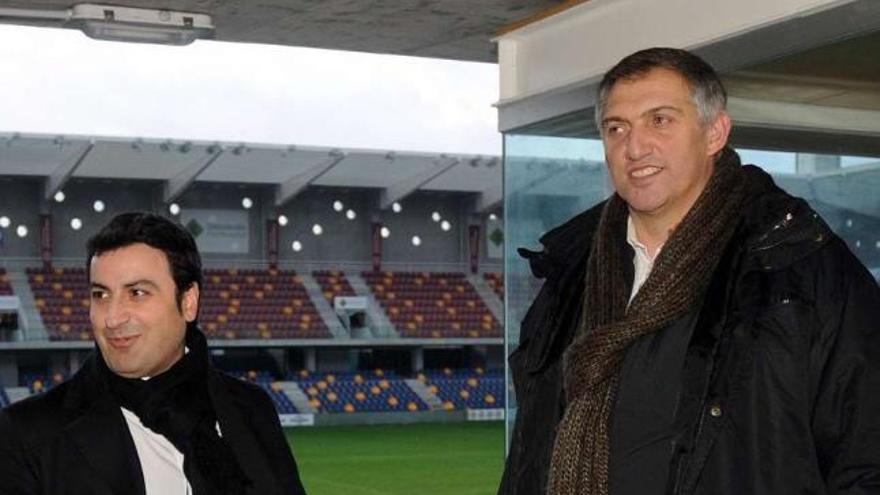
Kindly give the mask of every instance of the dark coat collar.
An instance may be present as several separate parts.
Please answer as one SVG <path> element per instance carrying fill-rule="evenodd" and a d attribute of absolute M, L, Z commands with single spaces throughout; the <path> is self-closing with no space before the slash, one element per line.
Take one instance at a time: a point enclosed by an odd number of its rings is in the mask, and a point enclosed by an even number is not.
<path fill-rule="evenodd" d="M 114 493 L 140 495 L 145 495 L 145 484 L 136 449 L 119 406 L 106 389 L 106 385 L 99 378 L 94 357 L 90 357 L 72 382 L 75 387 L 66 397 L 62 406 L 66 416 L 73 420 L 65 426 L 65 432 L 82 453 L 84 459 L 107 483 L 112 489 Z"/>

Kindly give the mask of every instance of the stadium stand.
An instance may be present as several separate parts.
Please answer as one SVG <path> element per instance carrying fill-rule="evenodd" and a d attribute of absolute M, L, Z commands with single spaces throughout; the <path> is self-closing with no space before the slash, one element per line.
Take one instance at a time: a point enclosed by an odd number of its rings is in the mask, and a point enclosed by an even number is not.
<path fill-rule="evenodd" d="M 252 338 L 328 338 L 330 334 L 295 271 L 243 269 L 205 269 L 200 314 L 201 327 L 209 338 L 231 339 Z M 28 268 L 27 273 L 37 306 L 51 340 L 90 340 L 89 301 L 87 279 L 84 268 Z"/>
<path fill-rule="evenodd" d="M 440 338 L 461 337 L 501 337 L 501 327 L 464 275 L 459 272 L 401 272 L 384 271 L 380 272 L 364 272 L 363 276 L 393 323 L 404 337 Z"/>
<path fill-rule="evenodd" d="M 438 397 L 446 410 L 478 409 L 504 408 L 504 377 L 501 371 L 485 371 L 481 368 L 471 369 L 454 369 L 446 368 L 442 370 L 431 370 L 417 374 L 417 378 L 427 386 L 429 391 Z"/>
<path fill-rule="evenodd" d="M 354 373 L 310 373 L 303 371 L 293 378 L 309 398 L 310 404 L 317 412 L 336 413 L 373 412 L 412 412 L 429 410 L 428 406 L 419 398 L 405 382 L 392 373 L 385 374 L 381 369 L 372 372 Z"/>
<path fill-rule="evenodd" d="M 246 372 L 234 371 L 230 373 L 231 375 L 256 384 L 265 390 L 272 400 L 276 409 L 279 414 L 296 414 L 299 412 L 289 397 L 285 394 L 280 385 L 268 371 L 257 371 L 251 370 Z"/>
<path fill-rule="evenodd" d="M 489 286 L 502 301 L 504 300 L 504 294 L 503 275 L 499 273 L 484 272 L 484 278 Z"/>
<path fill-rule="evenodd" d="M 13 295 L 13 290 L 9 281 L 5 268 L 0 267 L 0 296 L 6 296 Z"/>
<path fill-rule="evenodd" d="M 89 314 L 89 299 L 87 279 L 84 268 L 57 268 L 27 268 L 26 272 L 35 299 L 35 303 L 51 340 L 91 340 Z"/>
<path fill-rule="evenodd" d="M 332 306 L 335 297 L 340 296 L 356 296 L 356 293 L 345 276 L 344 273 L 338 270 L 319 270 L 311 273 L 319 285 L 324 296 Z"/>
<path fill-rule="evenodd" d="M 330 338 L 331 334 L 308 295 L 300 277 L 293 270 L 278 270 L 240 269 L 205 269 L 200 315 L 200 326 L 209 338 L 241 339 L 246 338 Z"/>
<path fill-rule="evenodd" d="M 48 373 L 22 373 L 20 376 L 20 385 L 27 387 L 31 394 L 36 394 L 46 392 L 50 390 L 55 386 L 60 384 L 67 379 L 63 374 L 59 373 L 50 376 Z"/>

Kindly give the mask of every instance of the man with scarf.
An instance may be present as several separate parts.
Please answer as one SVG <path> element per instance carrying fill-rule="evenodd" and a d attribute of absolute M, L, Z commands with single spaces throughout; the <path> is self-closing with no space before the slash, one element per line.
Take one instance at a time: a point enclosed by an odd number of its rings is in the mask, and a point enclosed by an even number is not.
<path fill-rule="evenodd" d="M 806 202 L 784 193 L 761 168 L 742 164 L 727 142 L 731 126 L 724 89 L 714 70 L 699 57 L 682 50 L 655 47 L 627 56 L 605 75 L 598 88 L 596 114 L 615 195 L 542 236 L 543 252 L 520 251 L 544 285 L 522 322 L 520 345 L 510 357 L 518 408 L 500 495 L 796 494 L 880 494 L 880 290 L 875 280 Z"/>
<path fill-rule="evenodd" d="M 257 386 L 237 380 L 214 369 L 209 360 L 206 338 L 196 326 L 202 282 L 201 261 L 194 241 L 187 231 L 162 216 L 146 213 L 127 213 L 117 216 L 87 243 L 87 267 L 91 294 L 90 317 L 97 348 L 72 379 L 46 393 L 15 404 L 0 413 L 0 494 L 181 495 L 304 494 L 296 466 L 270 398 Z"/>

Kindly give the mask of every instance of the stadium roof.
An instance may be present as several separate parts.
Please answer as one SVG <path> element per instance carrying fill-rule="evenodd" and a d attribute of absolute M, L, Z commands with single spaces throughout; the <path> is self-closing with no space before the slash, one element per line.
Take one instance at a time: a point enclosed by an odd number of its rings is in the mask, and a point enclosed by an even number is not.
<path fill-rule="evenodd" d="M 268 0 L 257 2 L 245 0 L 130 0 L 94 1 L 90 3 L 111 4 L 118 6 L 183 11 L 210 15 L 215 29 L 214 38 L 222 41 L 262 43 L 473 61 L 497 62 L 496 47 L 490 40 L 501 28 L 551 8 L 566 4 L 561 0 L 428 0 L 391 2 L 375 0 L 356 1 L 348 0 Z M 0 0 L 0 7 L 33 9 L 43 11 L 65 9 L 82 2 L 67 0 Z M 48 19 L 26 22 L 32 25 L 56 26 L 58 20 Z M 18 22 L 7 18 L 1 22 Z"/>
<path fill-rule="evenodd" d="M 484 212 L 498 206 L 502 199 L 502 175 L 499 156 L 453 155 L 395 151 L 245 143 L 187 141 L 183 140 L 41 135 L 13 133 L 0 135 L 0 176 L 14 177 L 29 176 L 46 178 L 45 198 L 49 199 L 71 178 L 135 180 L 159 180 L 165 182 L 165 202 L 172 202 L 194 181 L 263 184 L 276 186 L 276 205 L 282 205 L 310 186 L 373 188 L 381 190 L 380 208 L 384 209 L 415 191 L 448 191 L 474 193 L 477 197 L 477 212 Z"/>

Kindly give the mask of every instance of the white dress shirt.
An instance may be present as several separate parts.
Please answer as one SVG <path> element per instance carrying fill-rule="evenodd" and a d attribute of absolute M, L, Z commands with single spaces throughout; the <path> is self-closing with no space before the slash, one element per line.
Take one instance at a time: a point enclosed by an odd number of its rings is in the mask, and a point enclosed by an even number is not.
<path fill-rule="evenodd" d="M 184 473 L 183 467 L 184 457 L 168 439 L 143 425 L 137 415 L 125 408 L 121 408 L 136 448 L 143 474 L 146 495 L 192 495 L 192 489 Z"/>
<path fill-rule="evenodd" d="M 659 245 L 653 258 L 650 256 L 647 247 L 638 240 L 634 225 L 631 216 L 628 216 L 627 225 L 627 241 L 632 247 L 634 251 L 633 263 L 634 267 L 634 277 L 632 289 L 629 301 L 630 304 L 652 271 L 654 263 L 662 248 L 663 244 Z"/>

